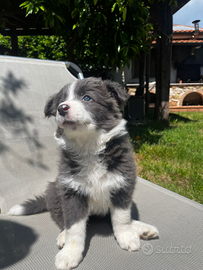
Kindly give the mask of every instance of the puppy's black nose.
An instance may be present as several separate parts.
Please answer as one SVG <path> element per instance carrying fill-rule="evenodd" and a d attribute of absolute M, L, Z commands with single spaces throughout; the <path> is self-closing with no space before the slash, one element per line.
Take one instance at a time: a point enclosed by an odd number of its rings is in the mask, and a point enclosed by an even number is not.
<path fill-rule="evenodd" d="M 58 107 L 58 111 L 61 116 L 65 116 L 68 111 L 70 107 L 68 105 L 64 104 L 63 104 L 59 106 Z"/>

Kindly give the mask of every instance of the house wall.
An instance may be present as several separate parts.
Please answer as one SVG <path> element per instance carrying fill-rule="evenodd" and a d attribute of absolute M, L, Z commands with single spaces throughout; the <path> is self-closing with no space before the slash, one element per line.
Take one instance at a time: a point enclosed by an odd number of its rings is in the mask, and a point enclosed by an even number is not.
<path fill-rule="evenodd" d="M 171 69 L 170 82 L 176 83 L 175 82 L 177 81 L 177 67 L 176 69 L 175 65 L 173 61 L 171 65 Z"/>
<path fill-rule="evenodd" d="M 200 43 L 201 48 L 197 49 L 195 49 L 194 55 L 198 58 L 203 62 L 203 45 L 202 47 Z M 200 47 L 198 46 L 197 46 L 195 47 Z"/>
<path fill-rule="evenodd" d="M 131 61 L 129 66 L 130 67 L 126 66 L 122 69 L 117 69 L 109 72 L 108 75 L 109 78 L 121 84 L 126 84 L 131 80 L 132 76 L 132 61 Z"/>
<path fill-rule="evenodd" d="M 171 77 L 170 82 L 172 83 L 176 83 L 178 78 L 177 77 L 177 69 L 180 64 L 192 53 L 192 46 L 190 45 L 173 45 L 172 52 L 171 73 Z M 131 66 L 131 70 L 128 70 L 128 75 L 126 78 L 125 82 L 128 83 L 139 83 L 139 61 L 140 60 L 137 59 L 133 60 Z M 156 73 L 156 52 L 155 48 L 152 48 L 151 51 L 150 72 L 150 82 L 151 82 L 155 81 Z M 200 49 L 195 49 L 194 54 L 197 58 L 199 58 L 203 63 L 203 45 Z M 203 66 L 201 69 L 201 76 L 203 76 Z"/>
<path fill-rule="evenodd" d="M 132 60 L 132 72 L 131 77 L 127 83 L 139 83 L 139 59 L 134 59 L 136 60 Z M 150 68 L 150 79 L 149 77 L 150 82 L 154 82 L 156 79 L 155 80 L 156 74 L 156 52 L 155 48 L 152 48 L 151 51 Z"/>

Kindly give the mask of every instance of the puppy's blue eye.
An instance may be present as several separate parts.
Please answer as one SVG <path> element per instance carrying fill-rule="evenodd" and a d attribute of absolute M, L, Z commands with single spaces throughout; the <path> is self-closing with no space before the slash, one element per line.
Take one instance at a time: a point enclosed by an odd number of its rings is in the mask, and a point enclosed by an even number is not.
<path fill-rule="evenodd" d="M 86 94 L 83 98 L 84 101 L 90 101 L 92 99 L 87 95 Z"/>

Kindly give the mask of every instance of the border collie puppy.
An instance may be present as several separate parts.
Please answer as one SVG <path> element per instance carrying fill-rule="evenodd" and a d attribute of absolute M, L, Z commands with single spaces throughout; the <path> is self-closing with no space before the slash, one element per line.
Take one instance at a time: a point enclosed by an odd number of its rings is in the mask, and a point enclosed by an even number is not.
<path fill-rule="evenodd" d="M 87 78 L 64 86 L 61 91 L 50 98 L 47 103 L 44 111 L 46 117 L 54 116 L 58 126 L 55 137 L 61 149 L 61 155 L 58 175 L 56 181 L 49 184 L 44 195 L 11 208 L 9 212 L 10 215 L 29 215 L 45 211 L 49 211 L 53 219 L 62 230 L 57 239 L 57 245 L 61 249 L 56 257 L 55 263 L 56 269 L 71 269 L 77 267 L 83 257 L 86 234 L 86 225 L 90 215 L 105 215 L 110 211 L 114 235 L 121 248 L 132 252 L 140 249 L 140 238 L 149 239 L 158 236 L 158 230 L 153 226 L 131 219 L 131 206 L 136 177 L 136 168 L 132 149 L 126 129 L 126 121 L 122 118 L 121 109 L 128 97 L 127 93 L 116 83 L 95 78 Z"/>

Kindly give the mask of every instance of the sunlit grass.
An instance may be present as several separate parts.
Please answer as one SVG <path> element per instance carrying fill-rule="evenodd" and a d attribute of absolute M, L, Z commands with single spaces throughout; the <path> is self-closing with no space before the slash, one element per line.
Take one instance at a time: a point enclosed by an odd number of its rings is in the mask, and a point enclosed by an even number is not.
<path fill-rule="evenodd" d="M 138 175 L 146 179 L 173 191 L 198 202 L 203 203 L 203 114 L 196 112 L 188 112 L 184 113 L 170 114 L 170 118 L 168 122 L 158 122 L 154 120 L 149 120 L 146 124 L 132 125 L 129 126 L 130 133 L 135 152 L 136 160 L 138 167 Z"/>

